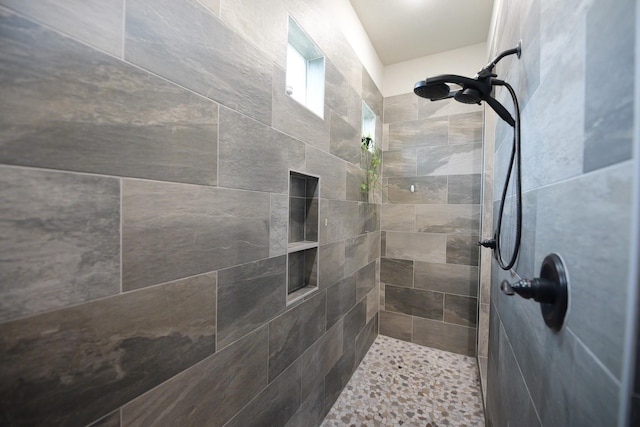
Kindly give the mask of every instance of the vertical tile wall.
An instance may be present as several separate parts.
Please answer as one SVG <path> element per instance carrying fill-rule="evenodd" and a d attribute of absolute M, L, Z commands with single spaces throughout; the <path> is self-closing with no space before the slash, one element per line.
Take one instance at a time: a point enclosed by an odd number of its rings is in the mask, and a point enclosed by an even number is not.
<path fill-rule="evenodd" d="M 476 355 L 476 330 L 478 311 L 478 250 L 476 244 L 480 232 L 481 184 L 483 121 L 483 107 L 466 105 L 451 101 L 430 102 L 410 93 L 385 98 L 384 113 L 385 146 L 383 156 L 383 201 L 381 213 L 381 227 L 383 238 L 380 279 L 384 299 L 380 314 L 380 333 L 400 339 L 466 355 Z"/>
<path fill-rule="evenodd" d="M 318 426 L 378 332 L 379 207 L 359 192 L 361 104 L 364 99 L 382 121 L 382 96 L 337 28 L 323 2 L 300 0 L 154 0 L 24 1 L 0 0 L 0 367 L 0 424 L 7 425 L 250 425 Z M 294 306 L 285 306 L 289 169 L 320 176 L 319 290 Z M 327 55 L 324 121 L 285 95 L 284 70 L 289 12 Z"/>
<path fill-rule="evenodd" d="M 522 38 L 523 50 L 521 59 L 507 58 L 497 68 L 498 75 L 515 85 L 522 107 L 523 237 L 519 260 L 512 272 L 503 272 L 494 264 L 492 270 L 487 387 L 487 413 L 489 426 L 521 425 L 526 426 L 618 426 L 620 401 L 627 398 L 621 387 L 624 342 L 627 291 L 632 279 L 628 277 L 632 205 L 633 170 L 638 167 L 637 153 L 632 155 L 633 112 L 634 62 L 635 30 L 635 2 L 631 0 L 595 0 L 566 3 L 541 0 L 516 1 L 504 0 L 499 3 L 497 32 L 490 46 L 493 54 L 513 46 Z M 566 263 L 570 285 L 570 307 L 564 329 L 557 334 L 545 327 L 538 305 L 520 298 L 504 296 L 498 287 L 500 280 L 537 277 L 542 259 L 551 252 L 558 252 Z M 498 120 L 495 131 L 494 204 L 500 196 L 511 146 L 511 130 Z M 499 91 L 500 99 L 510 106 L 503 91 Z M 512 212 L 512 195 L 507 206 L 507 212 Z M 511 216 L 507 216 L 507 229 L 513 224 Z"/>

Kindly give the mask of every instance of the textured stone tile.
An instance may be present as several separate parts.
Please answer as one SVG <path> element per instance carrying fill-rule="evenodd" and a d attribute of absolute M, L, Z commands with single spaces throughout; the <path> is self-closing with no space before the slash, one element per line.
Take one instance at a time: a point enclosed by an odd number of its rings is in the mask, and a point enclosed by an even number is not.
<path fill-rule="evenodd" d="M 428 177 L 388 178 L 388 184 L 385 189 L 385 202 L 395 204 L 416 204 L 443 203 L 447 203 L 447 177 L 443 176 L 426 176 Z M 410 191 L 410 185 L 414 185 L 414 192 Z"/>
<path fill-rule="evenodd" d="M 386 232 L 386 257 L 391 258 L 404 259 L 429 262 L 437 262 L 442 263 L 446 262 L 445 255 L 445 251 L 447 244 L 447 236 L 438 234 L 416 233 L 392 232 Z"/>
<path fill-rule="evenodd" d="M 287 216 L 288 218 L 289 199 L 286 195 L 278 194 L 270 194 L 270 215 L 269 236 L 270 240 L 269 255 L 271 257 L 285 254 L 287 251 L 288 241 Z"/>
<path fill-rule="evenodd" d="M 425 147 L 417 149 L 417 176 L 469 174 L 477 174 L 482 172 L 481 168 L 482 164 L 482 144 L 459 144 L 439 147 Z"/>
<path fill-rule="evenodd" d="M 635 4 L 633 0 L 623 0 L 613 4 L 596 0 L 587 15 L 585 72 L 584 149 L 584 173 L 631 159 L 633 150 L 634 108 L 634 94 L 630 89 L 634 84 L 635 52 L 629 47 L 634 45 L 637 24 L 633 10 Z"/>
<path fill-rule="evenodd" d="M 380 230 L 380 209 L 381 205 L 376 203 L 377 204 L 372 203 L 362 202 L 358 204 L 359 212 L 358 216 L 359 222 L 359 234 L 363 234 L 368 233 L 375 232 Z"/>
<path fill-rule="evenodd" d="M 380 311 L 380 334 L 401 340 L 411 342 L 412 336 L 412 317 L 408 315 L 386 311 Z"/>
<path fill-rule="evenodd" d="M 356 129 L 334 112 L 332 110 L 331 114 L 330 137 L 330 153 L 351 163 L 359 163 L 361 156 L 361 138 L 359 129 Z"/>
<path fill-rule="evenodd" d="M 282 426 L 294 415 L 300 405 L 302 366 L 301 359 L 298 359 L 287 368 L 279 377 L 274 380 L 255 398 L 227 423 L 225 426 L 230 426 L 245 427 L 251 425 L 276 426 Z"/>
<path fill-rule="evenodd" d="M 476 297 L 478 293 L 478 267 L 455 264 L 448 264 L 421 262 L 415 262 L 415 278 L 414 287 L 422 289 L 443 292 L 453 294 Z"/>
<path fill-rule="evenodd" d="M 123 264 L 123 288 L 129 290 L 267 257 L 269 250 L 269 194 L 263 193 L 217 189 L 186 185 L 132 180 L 125 180 L 123 184 L 123 222 L 122 226 Z"/>
<path fill-rule="evenodd" d="M 416 176 L 416 165 L 417 159 L 416 154 L 416 150 L 411 148 L 397 151 L 387 151 L 383 153 L 382 173 L 384 177 L 411 177 Z"/>
<path fill-rule="evenodd" d="M 426 346 L 469 356 L 475 356 L 476 350 L 476 329 L 464 326 L 460 326 L 423 318 L 419 317 L 414 317 L 413 322 L 413 342 Z"/>
<path fill-rule="evenodd" d="M 325 377 L 343 355 L 343 322 L 339 321 L 334 325 L 302 355 L 302 386 L 301 397 L 303 401 L 307 399 L 319 385 L 323 383 Z"/>
<path fill-rule="evenodd" d="M 443 307 L 444 295 L 441 293 L 401 287 L 385 284 L 385 310 L 400 313 L 432 319 L 439 320 L 443 320 Z"/>
<path fill-rule="evenodd" d="M 479 257 L 479 248 L 477 245 L 479 238 L 477 235 L 468 236 L 464 235 L 447 235 L 446 240 L 446 262 L 452 264 L 459 264 L 477 266 Z"/>
<path fill-rule="evenodd" d="M 326 200 L 322 199 L 320 202 L 320 243 L 323 244 L 337 241 L 352 237 L 358 234 L 359 218 L 358 219 L 359 208 L 357 202 L 334 200 Z"/>
<path fill-rule="evenodd" d="M 477 298 L 464 296 L 445 294 L 444 309 L 444 321 L 450 323 L 458 324 L 458 325 L 475 327 L 477 323 L 478 309 L 478 303 Z"/>
<path fill-rule="evenodd" d="M 476 104 L 463 104 L 451 99 L 436 101 L 432 101 L 422 98 L 418 98 L 418 119 L 426 119 L 436 117 L 450 116 L 455 115 L 468 113 L 481 112 L 483 111 L 484 107 Z"/>
<path fill-rule="evenodd" d="M 384 99 L 376 84 L 371 77 L 364 66 L 362 68 L 362 99 L 373 112 L 377 118 L 382 119 L 383 113 L 383 105 Z"/>
<path fill-rule="evenodd" d="M 345 241 L 339 241 L 330 244 L 319 246 L 319 288 L 323 289 L 327 288 L 343 278 L 344 276 L 345 254 Z"/>
<path fill-rule="evenodd" d="M 5 419 L 16 425 L 42 425 L 50 422 L 59 425 L 84 425 L 115 409 L 213 353 L 215 349 L 215 333 L 216 275 L 213 273 L 139 291 L 120 295 L 0 325 L 0 361 L 3 367 L 0 373 L 0 391 L 3 397 L 0 407 Z"/>
<path fill-rule="evenodd" d="M 327 106 L 341 117 L 348 122 L 348 110 L 349 83 L 345 77 L 334 64 L 332 60 L 326 57 L 325 58 L 325 102 Z M 354 128 L 356 125 L 354 122 Z"/>
<path fill-rule="evenodd" d="M 279 313 L 285 309 L 286 301 L 286 256 L 276 257 L 218 271 L 218 347 L 222 348 L 272 319 Z"/>
<path fill-rule="evenodd" d="M 333 199 L 346 200 L 346 163 L 341 159 L 335 157 L 327 153 L 314 148 L 310 146 L 307 146 L 306 156 L 307 160 L 307 172 L 320 177 L 320 197 Z"/>
<path fill-rule="evenodd" d="M 5 11 L 0 14 L 0 40 L 4 47 L 0 63 L 3 69 L 3 81 L 0 85 L 0 96 L 4 101 L 0 107 L 0 161 L 4 163 L 105 174 L 205 184 L 216 184 L 217 138 L 218 105 L 178 87 L 34 23 Z M 108 19 L 108 6 L 100 5 L 101 18 Z M 96 8 L 94 0 L 85 7 Z M 42 11 L 52 7 L 50 0 Z"/>
<path fill-rule="evenodd" d="M 322 421 L 325 415 L 324 392 L 324 383 L 319 383 L 309 394 L 306 400 L 303 401 L 298 410 L 285 426 L 288 427 L 307 427 L 310 425 L 319 425 Z"/>
<path fill-rule="evenodd" d="M 219 185 L 223 187 L 282 193 L 287 192 L 289 182 L 288 169 L 303 169 L 305 164 L 305 145 L 298 141 L 272 129 L 272 128 L 226 108 L 221 108 L 220 115 L 219 160 L 218 165 Z"/>
<path fill-rule="evenodd" d="M 408 121 L 397 123 L 391 123 L 389 126 L 389 150 L 403 150 L 428 146 L 432 146 L 447 145 L 448 141 L 449 125 L 447 118 L 435 118 L 423 120 Z"/>
<path fill-rule="evenodd" d="M 119 427 L 121 426 L 120 422 L 121 418 L 120 409 L 112 413 L 89 425 L 89 427 Z"/>
<path fill-rule="evenodd" d="M 402 231 L 413 232 L 415 231 L 416 217 L 416 206 L 412 205 L 396 205 L 387 204 L 382 205 L 381 216 L 381 229 L 388 231 Z"/>
<path fill-rule="evenodd" d="M 386 284 L 390 284 L 408 287 L 413 287 L 414 279 L 414 261 L 408 260 L 385 258 L 381 258 L 380 271 L 380 281 Z"/>
<path fill-rule="evenodd" d="M 269 377 L 272 381 L 279 375 L 318 339 L 325 332 L 326 316 L 326 294 L 323 292 L 316 295 L 271 321 L 269 325 Z"/>
<path fill-rule="evenodd" d="M 346 199 L 352 201 L 367 201 L 368 193 L 361 189 L 361 185 L 366 182 L 366 171 L 361 168 L 360 165 L 356 165 L 351 163 L 346 163 Z"/>
<path fill-rule="evenodd" d="M 268 383 L 267 378 L 268 337 L 267 328 L 263 327 L 189 369 L 184 371 L 147 393 L 127 404 L 122 411 L 123 426 L 147 425 L 152 426 L 183 425 L 187 424 L 221 426 L 248 403 L 254 397 L 260 393 Z"/>
<path fill-rule="evenodd" d="M 482 176 L 479 174 L 468 174 L 466 175 L 449 175 L 448 177 L 447 200 L 449 204 L 480 204 L 482 188 Z"/>
<path fill-rule="evenodd" d="M 367 294 L 366 307 L 366 322 L 369 322 L 379 311 L 379 291 L 377 285 L 374 289 Z"/>
<path fill-rule="evenodd" d="M 373 232 L 371 233 L 367 233 L 366 236 L 367 241 L 366 244 L 366 248 L 368 259 L 368 263 L 377 260 L 381 255 L 381 248 L 380 244 L 381 238 L 379 232 Z"/>
<path fill-rule="evenodd" d="M 441 205 L 431 204 L 429 205 L 417 205 L 415 218 L 416 224 L 416 231 L 432 233 L 465 234 L 480 233 L 480 205 L 461 205 L 463 204 Z"/>
<path fill-rule="evenodd" d="M 483 143 L 483 114 L 482 110 L 477 112 L 449 116 L 449 129 L 448 140 L 449 144 L 464 144 Z"/>
<path fill-rule="evenodd" d="M 109 0 L 105 1 L 93 0 L 86 1 L 76 0 L 67 1 L 53 0 L 38 1 L 28 0 L 2 0 L 0 4 L 45 24 L 57 30 L 119 57 L 123 56 L 122 34 L 124 30 L 123 25 L 123 2 L 119 0 Z"/>
<path fill-rule="evenodd" d="M 331 328 L 343 316 L 356 304 L 356 275 L 354 274 L 343 279 L 334 285 L 327 289 L 327 329 Z"/>
<path fill-rule="evenodd" d="M 368 264 L 369 260 L 369 243 L 370 243 L 368 235 L 361 235 L 345 240 L 345 275 L 349 275 L 356 272 L 361 268 Z"/>
<path fill-rule="evenodd" d="M 288 13 L 280 0 L 270 0 L 257 3 L 250 0 L 241 0 L 230 2 L 221 2 L 220 15 L 221 19 L 243 37 L 258 47 L 261 51 L 266 53 L 281 67 L 286 67 L 286 47 L 287 43 Z"/>
<path fill-rule="evenodd" d="M 384 98 L 384 123 L 391 123 L 415 120 L 418 118 L 418 100 L 419 98 L 412 93 L 404 94 Z"/>
<path fill-rule="evenodd" d="M 329 412 L 341 394 L 352 375 L 356 365 L 355 344 L 355 335 L 351 343 L 347 348 L 346 341 L 344 347 L 343 354 L 331 370 L 325 377 L 324 386 L 324 393 L 325 411 Z"/>
<path fill-rule="evenodd" d="M 289 197 L 289 232 L 288 236 L 289 242 L 299 242 L 305 240 L 305 230 L 306 208 L 306 201 L 304 198 L 294 197 Z"/>
<path fill-rule="evenodd" d="M 479 312 L 477 329 L 478 337 L 478 347 L 477 351 L 480 364 L 480 367 L 484 369 L 483 382 L 483 387 L 486 387 L 487 376 L 486 375 L 486 364 L 489 362 L 485 359 L 488 357 L 488 345 L 489 323 L 489 304 L 479 303 Z M 486 397 L 486 390 L 484 390 L 484 394 Z"/>
<path fill-rule="evenodd" d="M 356 338 L 355 355 L 355 362 L 356 366 L 359 365 L 366 355 L 374 341 L 378 335 L 379 325 L 378 316 L 374 316 L 374 318 L 367 324 Z"/>
<path fill-rule="evenodd" d="M 120 245 L 119 238 L 120 216 L 120 191 L 118 179 L 2 166 L 0 170 L 0 244 L 0 322 L 115 294 L 120 291 Z"/>
<path fill-rule="evenodd" d="M 226 27 L 210 11 L 194 0 L 175 2 L 167 0 L 128 0 L 126 4 L 125 59 L 194 91 L 270 125 L 272 112 L 272 98 L 271 94 L 273 65 L 266 54 Z"/>
<path fill-rule="evenodd" d="M 372 261 L 367 265 L 359 270 L 358 269 L 356 280 L 356 301 L 360 301 L 364 297 L 375 287 L 376 281 L 376 262 Z"/>

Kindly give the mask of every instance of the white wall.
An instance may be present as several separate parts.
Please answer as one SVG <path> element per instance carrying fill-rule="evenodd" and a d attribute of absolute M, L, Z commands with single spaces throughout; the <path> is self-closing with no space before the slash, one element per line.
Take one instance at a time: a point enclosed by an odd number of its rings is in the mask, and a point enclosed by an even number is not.
<path fill-rule="evenodd" d="M 473 77 L 487 62 L 487 43 L 478 44 L 423 57 L 399 63 L 384 66 L 382 94 L 386 97 L 412 92 L 415 83 L 428 77 L 440 74 L 458 74 Z"/>

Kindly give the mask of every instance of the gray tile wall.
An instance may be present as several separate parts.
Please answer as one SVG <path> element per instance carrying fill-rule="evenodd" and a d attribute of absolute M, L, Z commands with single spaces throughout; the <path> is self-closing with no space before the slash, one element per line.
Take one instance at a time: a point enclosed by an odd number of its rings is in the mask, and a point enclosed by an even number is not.
<path fill-rule="evenodd" d="M 384 299 L 381 303 L 380 332 L 393 337 L 467 355 L 476 355 L 475 337 L 478 312 L 478 252 L 475 244 L 480 233 L 480 216 L 483 115 L 482 108 L 446 101 L 426 104 L 413 93 L 384 98 L 385 141 L 389 142 L 383 154 L 383 203 L 381 207 L 381 228 L 384 234 L 380 272 L 380 280 L 384 290 Z"/>
<path fill-rule="evenodd" d="M 362 176 L 360 141 L 361 104 L 364 99 L 382 121 L 383 97 L 340 32 L 327 7 L 310 0 L 226 1 L 215 0 L 159 1 L 26 1 L 0 0 L 0 326 L 0 425 L 130 426 L 145 425 L 319 425 L 378 333 L 380 241 L 380 191 L 367 195 L 359 191 Z M 320 176 L 319 206 L 318 291 L 287 307 L 289 170 Z M 288 13 L 295 18 L 327 56 L 327 96 L 323 120 L 284 94 Z"/>
<path fill-rule="evenodd" d="M 515 85 L 522 104 L 523 206 L 523 239 L 518 262 L 511 272 L 504 272 L 493 262 L 489 314 L 487 388 L 487 425 L 568 426 L 632 425 L 620 418 L 619 405 L 629 397 L 623 387 L 623 355 L 630 344 L 625 341 L 628 291 L 638 284 L 629 275 L 632 222 L 639 220 L 632 207 L 633 173 L 638 167 L 638 159 L 632 155 L 634 116 L 632 92 L 620 88 L 637 86 L 634 51 L 637 27 L 636 4 L 631 0 L 610 1 L 600 0 L 575 2 L 571 5 L 538 0 L 524 2 L 506 1 L 498 12 L 497 36 L 491 46 L 493 54 L 524 40 L 521 60 L 506 59 L 499 65 L 498 74 Z M 555 251 L 563 257 L 569 275 L 570 307 L 563 330 L 556 334 L 545 326 L 537 304 L 518 298 L 504 296 L 497 287 L 501 280 L 537 276 L 544 256 Z M 511 129 L 498 120 L 495 129 L 495 163 L 493 200 L 500 198 L 510 147 Z"/>

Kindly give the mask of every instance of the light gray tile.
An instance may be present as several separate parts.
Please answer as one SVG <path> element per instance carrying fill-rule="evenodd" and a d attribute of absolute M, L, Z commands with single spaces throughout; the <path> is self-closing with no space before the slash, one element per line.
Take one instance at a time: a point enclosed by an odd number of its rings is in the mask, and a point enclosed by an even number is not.
<path fill-rule="evenodd" d="M 126 4 L 125 59 L 194 91 L 270 125 L 272 112 L 272 70 L 273 64 L 263 52 L 226 27 L 206 8 L 194 0 L 175 2 L 168 0 L 128 0 Z"/>
<path fill-rule="evenodd" d="M 473 266 L 477 266 L 479 261 L 479 248 L 477 244 L 479 240 L 478 235 L 447 235 L 446 242 L 446 262 L 452 264 L 460 264 Z"/>
<path fill-rule="evenodd" d="M 447 203 L 447 176 L 428 176 L 426 177 L 400 178 L 389 178 L 388 183 L 385 189 L 385 202 L 396 204 L 416 204 Z M 414 192 L 411 192 L 411 185 L 414 185 Z"/>
<path fill-rule="evenodd" d="M 437 101 L 432 101 L 422 98 L 418 98 L 418 119 L 425 119 L 467 113 L 482 112 L 484 107 L 474 104 L 465 104 L 457 102 L 453 99 L 449 99 Z"/>
<path fill-rule="evenodd" d="M 403 150 L 420 147 L 431 146 L 447 145 L 448 141 L 449 125 L 447 118 L 437 118 L 396 123 L 389 124 L 389 150 Z"/>
<path fill-rule="evenodd" d="M 325 245 L 319 246 L 319 285 L 320 289 L 324 289 L 332 285 L 344 277 L 345 253 L 345 241 L 341 240 L 336 242 Z"/>
<path fill-rule="evenodd" d="M 368 264 L 369 260 L 369 249 L 368 244 L 370 243 L 367 235 L 361 235 L 345 240 L 345 275 L 349 275 L 356 272 L 361 268 Z"/>
<path fill-rule="evenodd" d="M 426 147 L 417 149 L 417 175 L 420 176 L 472 174 L 477 174 L 482 172 L 481 168 L 482 164 L 482 144 L 460 144 L 441 147 Z"/>
<path fill-rule="evenodd" d="M 359 208 L 357 202 L 320 199 L 320 240 L 321 244 L 333 242 L 352 237 L 358 234 L 359 222 L 358 214 Z"/>
<path fill-rule="evenodd" d="M 390 284 L 408 287 L 413 287 L 414 273 L 414 261 L 408 260 L 385 258 L 380 258 L 380 281 L 386 284 Z"/>
<path fill-rule="evenodd" d="M 364 66 L 362 68 L 362 99 L 374 113 L 378 119 L 382 119 L 383 113 L 383 103 L 384 99 L 376 84 L 371 77 Z"/>
<path fill-rule="evenodd" d="M 386 256 L 390 258 L 406 259 L 420 261 L 445 263 L 446 259 L 445 253 L 447 244 L 445 235 L 437 234 L 417 233 L 395 232 L 386 232 Z"/>
<path fill-rule="evenodd" d="M 480 111 L 476 112 L 449 116 L 449 136 L 448 140 L 449 144 L 464 144 L 483 143 L 483 113 Z"/>
<path fill-rule="evenodd" d="M 387 151 L 383 153 L 383 157 L 382 170 L 383 176 L 387 178 L 392 177 L 411 177 L 416 176 L 417 160 L 416 149 L 403 149 L 405 150 L 391 151 Z"/>
<path fill-rule="evenodd" d="M 3 417 L 17 425 L 42 425 L 46 424 L 67 425 L 85 425 L 118 408 L 143 393 L 214 353 L 215 349 L 216 311 L 216 274 L 212 273 L 138 291 L 119 295 L 7 323 L 1 324 L 0 361 L 3 367 L 0 374 Z"/>
<path fill-rule="evenodd" d="M 323 151 L 319 150 L 307 145 L 306 148 L 306 162 L 307 172 L 320 177 L 320 197 L 325 198 L 344 200 L 346 199 L 346 162 Z"/>
<path fill-rule="evenodd" d="M 358 204 L 359 212 L 358 216 L 359 222 L 359 226 L 358 233 L 362 234 L 380 231 L 380 209 L 381 205 L 376 203 L 377 204 L 372 203 L 362 202 Z"/>
<path fill-rule="evenodd" d="M 122 49 L 123 17 L 123 2 L 119 0 L 90 0 L 86 1 L 78 0 L 69 0 L 65 1 L 55 0 L 38 1 L 34 0 L 1 0 L 1 4 L 73 37 L 119 57 L 123 55 Z"/>
<path fill-rule="evenodd" d="M 238 191 L 178 184 L 130 180 L 125 180 L 123 184 L 123 222 L 122 226 L 123 264 L 123 287 L 127 290 L 143 287 L 174 279 L 243 263 L 267 257 L 269 252 L 269 193 Z"/>
<path fill-rule="evenodd" d="M 367 294 L 366 307 L 366 322 L 369 322 L 373 317 L 373 316 L 379 312 L 379 293 L 377 286 Z M 377 285 L 377 281 L 376 284 Z"/>
<path fill-rule="evenodd" d="M 416 231 L 432 233 L 465 234 L 480 233 L 480 205 L 465 205 L 461 204 L 441 205 L 432 204 L 430 205 L 417 205 L 415 218 L 416 226 Z"/>
<path fill-rule="evenodd" d="M 285 309 L 286 303 L 286 289 L 287 256 L 281 256 L 238 266 L 218 271 L 218 308 L 217 315 L 218 347 L 222 348 L 274 318 L 279 313 Z"/>
<path fill-rule="evenodd" d="M 356 129 L 334 112 L 332 110 L 331 115 L 330 140 L 330 153 L 351 163 L 359 164 L 361 156 L 361 138 L 359 129 Z"/>
<path fill-rule="evenodd" d="M 352 201 L 367 201 L 368 197 L 368 192 L 362 190 L 362 184 L 367 184 L 366 177 L 366 171 L 361 168 L 360 165 L 356 165 L 351 163 L 346 163 L 346 199 Z"/>
<path fill-rule="evenodd" d="M 280 194 L 270 194 L 270 221 L 269 236 L 270 240 L 269 255 L 271 257 L 285 254 L 287 252 L 288 240 L 288 233 L 287 226 L 289 199 L 286 195 Z"/>
<path fill-rule="evenodd" d="M 360 301 L 375 287 L 376 281 L 376 262 L 372 261 L 357 272 L 356 283 L 356 301 Z M 364 308 L 366 312 L 366 304 Z"/>
<path fill-rule="evenodd" d="M 122 411 L 122 427 L 142 425 L 154 426 L 181 425 L 187 424 L 221 426 L 226 422 L 267 386 L 268 380 L 267 376 L 268 336 L 267 328 L 263 327 L 189 369 L 184 371 L 147 393 L 127 404 Z"/>
<path fill-rule="evenodd" d="M 385 310 L 393 312 L 402 313 L 423 318 L 433 319 L 443 321 L 443 306 L 444 294 L 440 293 L 409 288 L 394 286 L 385 284 Z"/>
<path fill-rule="evenodd" d="M 464 296 L 446 294 L 444 304 L 444 321 L 450 323 L 466 326 L 475 327 L 477 323 L 478 309 L 478 303 L 477 298 Z"/>
<path fill-rule="evenodd" d="M 423 345 L 439 349 L 469 356 L 475 356 L 476 352 L 476 329 L 418 317 L 414 317 L 413 322 L 413 342 Z"/>
<path fill-rule="evenodd" d="M 382 205 L 381 216 L 381 229 L 388 231 L 404 231 L 411 232 L 415 231 L 416 217 L 416 206 L 412 205 Z"/>
<path fill-rule="evenodd" d="M 0 15 L 3 79 L 0 85 L 0 96 L 4 101 L 0 107 L 0 160 L 4 163 L 105 174 L 215 185 L 216 181 L 218 106 L 212 102 L 29 21 L 4 11 Z"/>
<path fill-rule="evenodd" d="M 380 311 L 380 334 L 401 340 L 411 342 L 412 336 L 412 317 L 408 315 L 385 311 Z"/>
<path fill-rule="evenodd" d="M 444 292 L 452 294 L 462 295 L 476 297 L 478 292 L 478 267 L 455 264 L 448 264 L 421 262 L 415 262 L 415 282 L 414 287 L 422 289 Z"/>
<path fill-rule="evenodd" d="M 418 97 L 412 93 L 404 94 L 384 98 L 384 123 L 392 123 L 412 120 L 416 120 L 418 116 Z"/>
<path fill-rule="evenodd" d="M 325 102 L 327 106 L 345 120 L 348 121 L 348 106 L 349 84 L 345 77 L 338 69 L 331 60 L 325 57 Z"/>
<path fill-rule="evenodd" d="M 117 179 L 58 172 L 51 172 L 2 166 L 0 170 L 0 244 L 0 320 L 3 321 L 115 294 L 120 291 L 120 224 L 120 187 Z"/>
<path fill-rule="evenodd" d="M 304 168 L 305 160 L 305 145 L 298 141 L 272 129 L 272 128 L 226 108 L 220 108 L 219 167 L 219 185 L 223 187 L 273 192 L 286 193 L 289 185 L 289 168 L 298 170 Z"/>
<path fill-rule="evenodd" d="M 448 175 L 448 191 L 447 195 L 449 204 L 480 204 L 482 185 L 482 175 L 478 174 L 468 174 L 464 175 Z"/>

